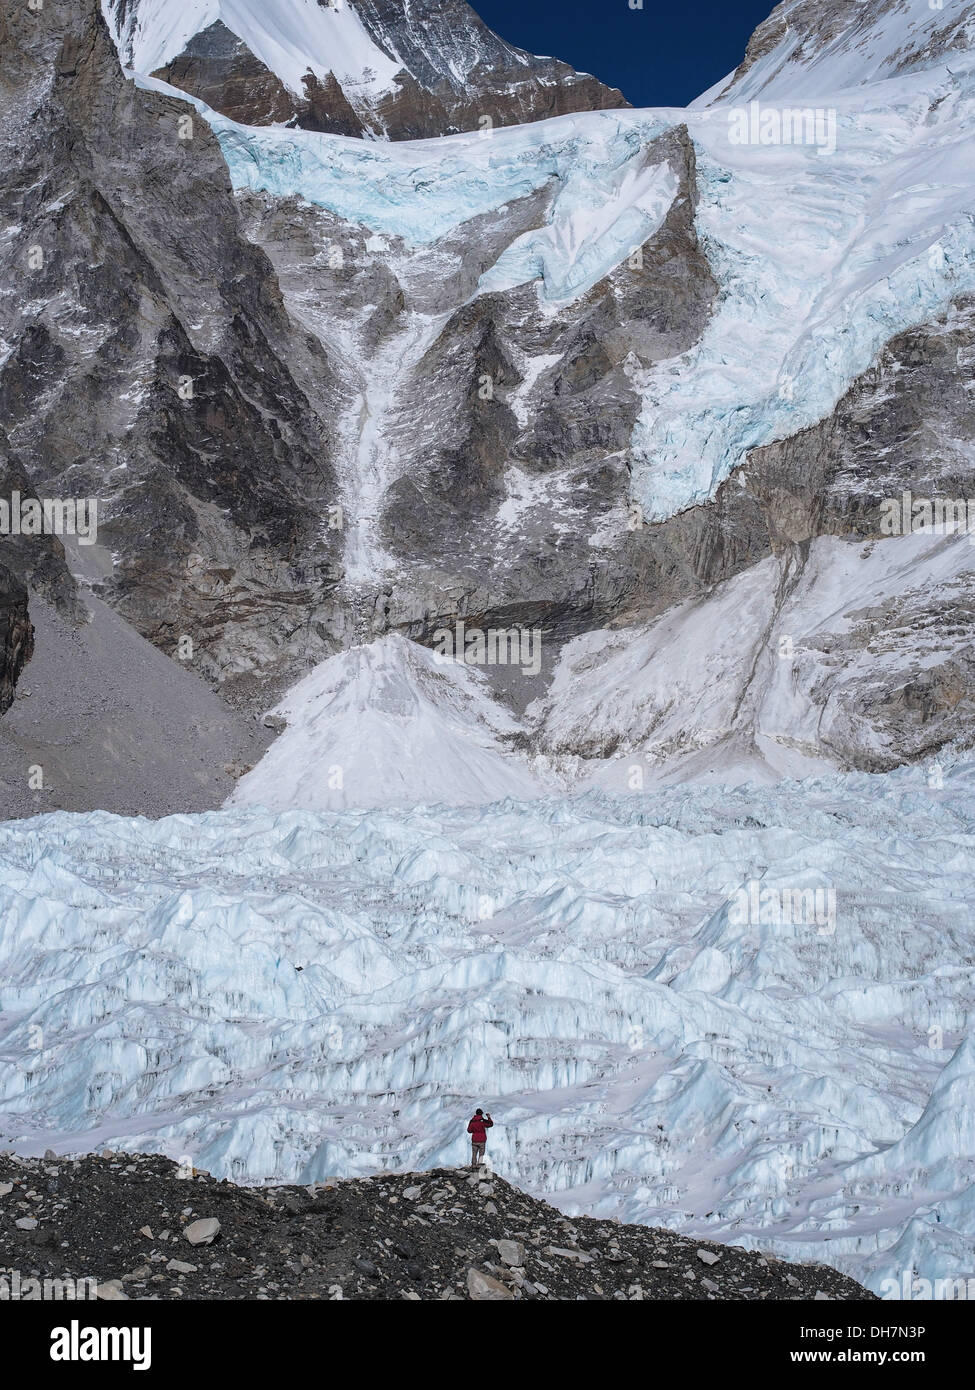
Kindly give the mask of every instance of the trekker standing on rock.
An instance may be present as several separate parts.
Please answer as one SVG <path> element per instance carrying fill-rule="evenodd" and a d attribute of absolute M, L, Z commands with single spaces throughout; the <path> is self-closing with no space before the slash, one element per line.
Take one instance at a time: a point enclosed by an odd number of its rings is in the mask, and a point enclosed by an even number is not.
<path fill-rule="evenodd" d="M 478 1108 L 468 1124 L 467 1131 L 471 1136 L 472 1144 L 472 1159 L 471 1168 L 476 1169 L 482 1164 L 486 1143 L 486 1130 L 494 1125 L 489 1113 L 485 1115 L 482 1109 Z"/>

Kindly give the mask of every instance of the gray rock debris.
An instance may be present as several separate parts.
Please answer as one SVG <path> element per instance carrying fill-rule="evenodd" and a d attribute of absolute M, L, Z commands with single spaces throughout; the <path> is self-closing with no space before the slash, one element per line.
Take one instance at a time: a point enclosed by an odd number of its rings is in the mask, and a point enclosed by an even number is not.
<path fill-rule="evenodd" d="M 193 1222 L 184 1229 L 183 1234 L 187 1241 L 192 1245 L 210 1245 L 219 1233 L 221 1228 L 220 1220 L 214 1218 L 201 1218 Z"/>
<path fill-rule="evenodd" d="M 524 1264 L 525 1246 L 520 1242 L 508 1239 L 502 1239 L 497 1242 L 498 1255 L 504 1264 L 510 1267 L 518 1267 Z"/>
<path fill-rule="evenodd" d="M 467 1274 L 467 1287 L 471 1299 L 475 1301 L 493 1301 L 510 1300 L 514 1298 L 514 1293 L 494 1277 L 475 1267 L 471 1267 Z"/>

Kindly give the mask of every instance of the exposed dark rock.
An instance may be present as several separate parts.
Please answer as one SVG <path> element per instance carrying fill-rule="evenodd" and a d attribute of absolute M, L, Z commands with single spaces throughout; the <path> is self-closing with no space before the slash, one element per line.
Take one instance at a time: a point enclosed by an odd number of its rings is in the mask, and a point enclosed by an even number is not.
<path fill-rule="evenodd" d="M 12 704 L 16 683 L 25 664 L 29 661 L 33 648 L 33 630 L 28 617 L 27 590 L 6 567 L 0 564 L 0 715 Z"/>
<path fill-rule="evenodd" d="M 250 52 L 245 43 L 217 20 L 189 40 L 183 52 L 151 75 L 195 96 L 212 108 L 237 121 L 250 124 L 268 124 L 285 122 L 294 117 L 296 108 L 294 95 L 285 88 L 278 77 Z M 342 134 L 361 134 L 361 123 L 356 131 L 341 130 Z"/>
<path fill-rule="evenodd" d="M 115 555 L 97 588 L 144 635 L 170 653 L 187 636 L 194 642 L 197 670 L 236 699 L 266 703 L 265 687 L 279 689 L 315 655 L 333 650 L 343 627 L 328 598 L 337 578 L 335 544 L 317 522 L 335 491 L 328 418 L 338 387 L 322 346 L 287 316 L 271 265 L 243 236 L 223 157 L 208 125 L 197 117 L 187 131 L 185 104 L 142 91 L 124 79 L 97 5 L 51 0 L 40 15 L 5 0 L 3 116 L 4 215 L 20 231 L 3 245 L 4 281 L 23 287 L 0 307 L 3 334 L 13 348 L 0 374 L 0 404 L 13 450 L 29 462 L 34 488 L 48 495 L 94 496 L 99 502 L 99 543 Z M 44 263 L 30 269 L 29 248 L 41 247 Z"/>

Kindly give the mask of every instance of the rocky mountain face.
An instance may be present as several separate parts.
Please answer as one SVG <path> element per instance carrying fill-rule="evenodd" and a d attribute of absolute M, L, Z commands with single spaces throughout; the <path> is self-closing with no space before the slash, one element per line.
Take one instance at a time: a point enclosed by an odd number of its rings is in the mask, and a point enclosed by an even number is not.
<path fill-rule="evenodd" d="M 395 416 L 399 453 L 417 462 L 390 484 L 380 523 L 383 543 L 400 564 L 409 563 L 419 580 L 427 566 L 431 614 L 423 629 L 413 621 L 414 636 L 438 627 L 450 613 L 433 595 L 453 594 L 456 610 L 486 623 L 541 621 L 556 637 L 601 625 L 643 599 L 651 586 L 660 594 L 646 534 L 635 538 L 627 530 L 629 441 L 642 404 L 633 373 L 686 351 L 701 334 L 718 290 L 693 224 L 697 194 L 694 147 L 682 125 L 648 142 L 638 158 L 641 172 L 664 168 L 675 178 L 674 198 L 656 232 L 582 295 L 551 313 L 539 315 L 534 284 L 467 295 L 457 307 L 445 307 L 443 326 L 404 384 Z M 508 520 L 512 497 L 530 499 L 516 528 Z M 430 399 L 443 403 L 443 410 L 430 411 Z"/>
<path fill-rule="evenodd" d="M 790 347 L 772 368 L 744 447 L 704 497 L 652 520 L 633 510 L 693 412 L 712 410 L 711 437 L 748 409 L 743 398 L 724 412 L 707 398 L 726 362 L 742 358 L 734 389 L 769 370 L 748 330 L 757 302 L 786 301 L 789 264 L 803 261 L 803 233 L 822 217 L 824 178 L 837 178 L 822 234 L 838 240 L 834 211 L 873 134 L 850 108 L 847 151 L 831 169 L 815 152 L 790 151 L 790 177 L 808 179 L 808 195 L 783 194 L 763 171 L 761 153 L 728 145 L 724 110 L 648 131 L 631 147 L 634 177 L 663 168 L 673 180 L 664 214 L 649 235 L 576 294 L 547 296 L 560 252 L 539 241 L 559 224 L 561 185 L 556 178 L 419 246 L 391 232 L 377 253 L 366 230 L 335 214 L 342 201 L 317 174 L 307 176 L 313 205 L 277 191 L 242 195 L 250 233 L 269 253 L 292 311 L 327 339 L 337 319 L 350 321 L 342 349 L 354 411 L 336 425 L 356 463 L 347 508 L 358 523 L 347 547 L 344 588 L 362 640 L 395 628 L 427 643 L 445 626 L 541 625 L 548 645 L 541 687 L 522 688 L 509 671 L 486 672 L 505 697 L 524 708 L 523 747 L 563 765 L 581 757 L 587 767 L 632 753 L 694 773 L 738 767 L 800 771 L 828 764 L 878 771 L 968 738 L 972 715 L 971 547 L 966 536 L 932 537 L 925 553 L 884 531 L 884 501 L 901 496 L 966 498 L 971 467 L 972 297 L 931 226 L 894 225 L 875 234 L 910 246 L 909 276 L 946 264 L 931 308 L 905 303 L 903 314 L 890 313 L 891 283 L 877 249 L 862 251 L 851 226 L 850 261 L 863 256 L 886 301 L 887 330 L 804 425 L 793 404 L 812 392 L 822 360 L 841 353 L 857 321 L 827 277 L 808 297 L 808 326 L 794 310 L 784 328 Z M 729 268 L 720 244 L 742 217 L 751 248 L 784 200 L 782 277 L 759 286 Z M 653 430 L 649 454 L 637 449 L 638 428 L 680 377 L 702 383 L 703 407 L 690 385 L 683 416 Z M 624 710 L 593 678 L 601 656 L 619 650 L 645 654 L 641 671 L 613 669 L 615 682 L 634 686 L 634 707 Z M 532 273 L 504 277 L 496 268 L 526 241 L 539 249 Z M 746 590 L 757 596 L 751 624 L 740 629 L 732 615 Z M 818 336 L 823 344 L 796 373 L 787 356 Z M 680 648 L 696 643 L 694 672 L 681 670 Z M 740 178 L 744 190 L 736 207 L 723 190 Z M 970 108 L 959 100 L 959 130 L 970 127 Z"/>
<path fill-rule="evenodd" d="M 874 773 L 935 755 L 956 740 L 967 741 L 975 710 L 975 605 L 971 545 L 963 536 L 893 537 L 882 533 L 882 499 L 902 496 L 964 498 L 970 490 L 971 444 L 975 429 L 968 358 L 975 323 L 972 298 L 964 296 L 933 323 L 911 329 L 886 343 L 876 364 L 854 381 L 828 417 L 788 438 L 755 449 L 709 502 L 648 529 L 641 584 L 627 588 L 624 602 L 644 605 L 624 614 L 622 630 L 590 633 L 565 649 L 555 683 L 536 706 L 534 740 L 551 755 L 633 763 L 633 753 L 680 776 L 729 770 L 721 752 L 753 773 L 777 751 Z M 595 710 L 570 692 L 588 682 Z"/>
<path fill-rule="evenodd" d="M 783 1300 L 856 1300 L 874 1297 L 856 1281 L 822 1265 L 788 1262 L 742 1249 L 684 1238 L 670 1231 L 584 1217 L 573 1220 L 483 1169 L 481 1173 L 445 1168 L 299 1186 L 241 1187 L 154 1155 L 105 1152 L 99 1157 L 0 1158 L 0 1194 L 13 1220 L 4 1223 L 0 1260 L 20 1273 L 19 1297 L 29 1297 L 27 1280 L 62 1279 L 94 1280 L 97 1293 L 84 1283 L 78 1296 L 111 1300 L 154 1298 L 504 1301 Z"/>
<path fill-rule="evenodd" d="M 0 567 L 0 713 L 6 710 L 13 701 L 14 688 L 24 666 L 31 656 L 33 647 L 33 633 L 28 617 L 27 590 L 6 567 Z"/>
<path fill-rule="evenodd" d="M 29 462 L 31 483 L 44 496 L 96 497 L 99 511 L 98 541 L 88 554 L 105 562 L 90 584 L 144 636 L 170 654 L 189 636 L 197 669 L 226 685 L 246 685 L 272 632 L 301 628 L 306 648 L 327 650 L 328 594 L 334 583 L 334 550 L 317 517 L 333 497 L 333 462 L 327 419 L 335 388 L 326 352 L 289 319 L 267 258 L 242 235 L 220 148 L 204 122 L 181 128 L 185 107 L 169 98 L 141 92 L 123 79 L 107 31 L 95 7 L 53 3 L 37 14 L 13 5 L 3 7 L 4 217 L 14 232 L 3 244 L 5 282 L 20 288 L 2 302 L 2 332 L 8 348 L 0 375 L 0 404 L 11 451 Z"/>
<path fill-rule="evenodd" d="M 679 126 L 648 142 L 634 160 L 641 176 L 663 170 L 674 178 L 674 198 L 654 235 L 634 249 L 641 268 L 619 265 L 575 301 L 541 316 L 532 284 L 484 293 L 478 283 L 508 245 L 546 223 L 559 187 L 555 178 L 492 216 L 475 217 L 419 249 L 397 238 L 371 256 L 363 229 L 291 199 L 244 196 L 242 208 L 249 234 L 269 253 L 291 311 L 327 340 L 335 341 L 337 323 L 346 324 L 342 356 L 351 408 L 335 424 L 355 468 L 341 492 L 360 534 L 347 547 L 343 591 L 357 614 L 360 638 L 397 627 L 420 639 L 459 614 L 486 622 L 539 620 L 561 637 L 600 624 L 641 599 L 652 582 L 652 538 L 627 532 L 628 441 L 642 403 L 630 370 L 677 356 L 698 338 L 718 290 L 694 228 L 695 154 L 685 128 Z M 520 491 L 531 497 L 514 531 L 506 515 Z M 608 533 L 595 564 L 593 535 Z"/>
<path fill-rule="evenodd" d="M 334 537 L 318 522 L 335 492 L 328 419 L 336 398 L 333 374 L 321 344 L 288 317 L 269 261 L 242 233 L 225 163 L 206 122 L 184 126 L 185 103 L 140 91 L 125 79 L 98 8 L 53 1 L 37 12 L 10 3 L 0 7 L 4 238 L 0 250 L 7 293 L 0 304 L 0 417 L 0 497 L 95 499 L 98 522 L 94 545 L 66 535 L 0 534 L 0 699 L 6 709 L 38 631 L 34 664 L 0 738 L 0 815 L 32 814 L 56 806 L 82 810 L 101 805 L 156 814 L 219 803 L 267 744 L 268 733 L 235 712 L 266 681 L 283 690 L 279 643 L 291 644 L 297 675 L 311 652 L 332 652 L 345 621 L 328 599 L 336 579 Z M 184 748 L 184 756 L 161 763 L 159 738 Z"/>
<path fill-rule="evenodd" d="M 69 621 L 77 621 L 80 616 L 74 581 L 67 567 L 62 544 L 55 536 L 14 534 L 10 511 L 16 498 L 41 506 L 30 474 L 0 427 L 0 497 L 9 508 L 0 537 L 0 714 L 8 709 L 13 700 L 15 686 L 34 649 L 34 632 L 28 611 L 28 595 L 32 592 L 36 601 L 49 603 Z"/>
<path fill-rule="evenodd" d="M 511 125 L 568 113 L 627 106 L 623 94 L 553 58 L 538 58 L 501 40 L 463 0 L 344 0 L 299 0 L 291 5 L 223 4 L 218 0 L 163 17 L 164 0 L 105 0 L 104 11 L 117 37 L 124 62 L 197 97 L 217 111 L 250 126 L 283 121 L 308 130 L 398 140 L 424 138 L 495 125 Z M 267 43 L 269 33 L 284 42 Z"/>
<path fill-rule="evenodd" d="M 538 626 L 545 638 L 541 673 L 530 682 L 512 666 L 484 673 L 520 723 L 511 741 L 566 771 L 638 754 L 660 771 L 710 766 L 889 768 L 968 737 L 974 700 L 968 536 L 918 548 L 883 529 L 884 502 L 899 495 L 964 497 L 972 465 L 970 181 L 963 167 L 972 121 L 966 6 L 955 0 L 902 35 L 883 0 L 814 23 L 790 0 L 762 26 L 725 99 L 711 92 L 686 113 L 602 109 L 508 130 L 508 122 L 547 115 L 559 89 L 460 7 L 302 6 L 296 28 L 272 7 L 234 6 L 238 34 L 218 4 L 105 3 L 122 60 L 144 76 L 126 79 L 96 5 L 49 4 L 38 14 L 4 1 L 3 84 L 7 281 L 25 288 L 0 302 L 0 398 L 11 457 L 36 493 L 98 497 L 99 544 L 87 549 L 50 539 L 43 601 L 68 606 L 80 632 L 95 602 L 251 717 L 324 658 L 394 631 L 428 645 L 445 626 Z M 794 89 L 819 91 L 835 117 L 834 148 L 731 140 L 732 101 Z M 401 137 L 467 127 L 488 89 L 501 103 L 496 128 L 420 145 L 339 140 L 328 131 Z M 593 712 L 575 703 L 603 652 L 630 695 Z M 22 584 L 40 551 L 1 539 L 0 559 Z M 241 730 L 215 758 L 230 778 L 253 758 Z M 382 103 L 407 101 L 406 69 L 425 92 L 420 116 Z M 861 64 L 881 87 L 850 88 L 845 54 Z M 320 117 L 294 103 L 296 88 L 324 93 Z M 913 195 L 920 158 L 932 189 L 923 210 Z M 26 647 L 9 638 L 7 688 Z M 738 633 L 734 615 L 748 595 L 750 626 Z"/>

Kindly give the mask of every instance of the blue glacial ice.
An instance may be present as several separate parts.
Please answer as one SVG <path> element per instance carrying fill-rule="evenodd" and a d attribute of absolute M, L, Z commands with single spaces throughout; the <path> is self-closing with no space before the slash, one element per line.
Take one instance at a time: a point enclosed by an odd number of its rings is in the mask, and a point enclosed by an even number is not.
<path fill-rule="evenodd" d="M 0 825 L 0 1142 L 31 1152 L 104 1146 L 159 1150 L 234 1179 L 301 1180 L 462 1162 L 465 1116 L 475 1101 L 495 1113 L 492 1158 L 503 1175 L 573 1211 L 611 1214 L 833 1263 L 873 1285 L 900 1275 L 906 1250 L 927 1278 L 968 1273 L 975 1226 L 970 1122 L 959 1123 L 956 1101 L 974 1085 L 971 885 L 975 869 L 974 764 L 958 762 L 932 790 L 922 768 L 737 789 L 699 788 L 619 798 L 594 794 L 478 807 L 323 813 L 242 809 L 158 820 L 63 814 Z M 835 914 L 781 913 L 773 904 L 816 889 L 835 892 Z M 755 882 L 772 907 L 742 918 L 738 888 Z"/>

